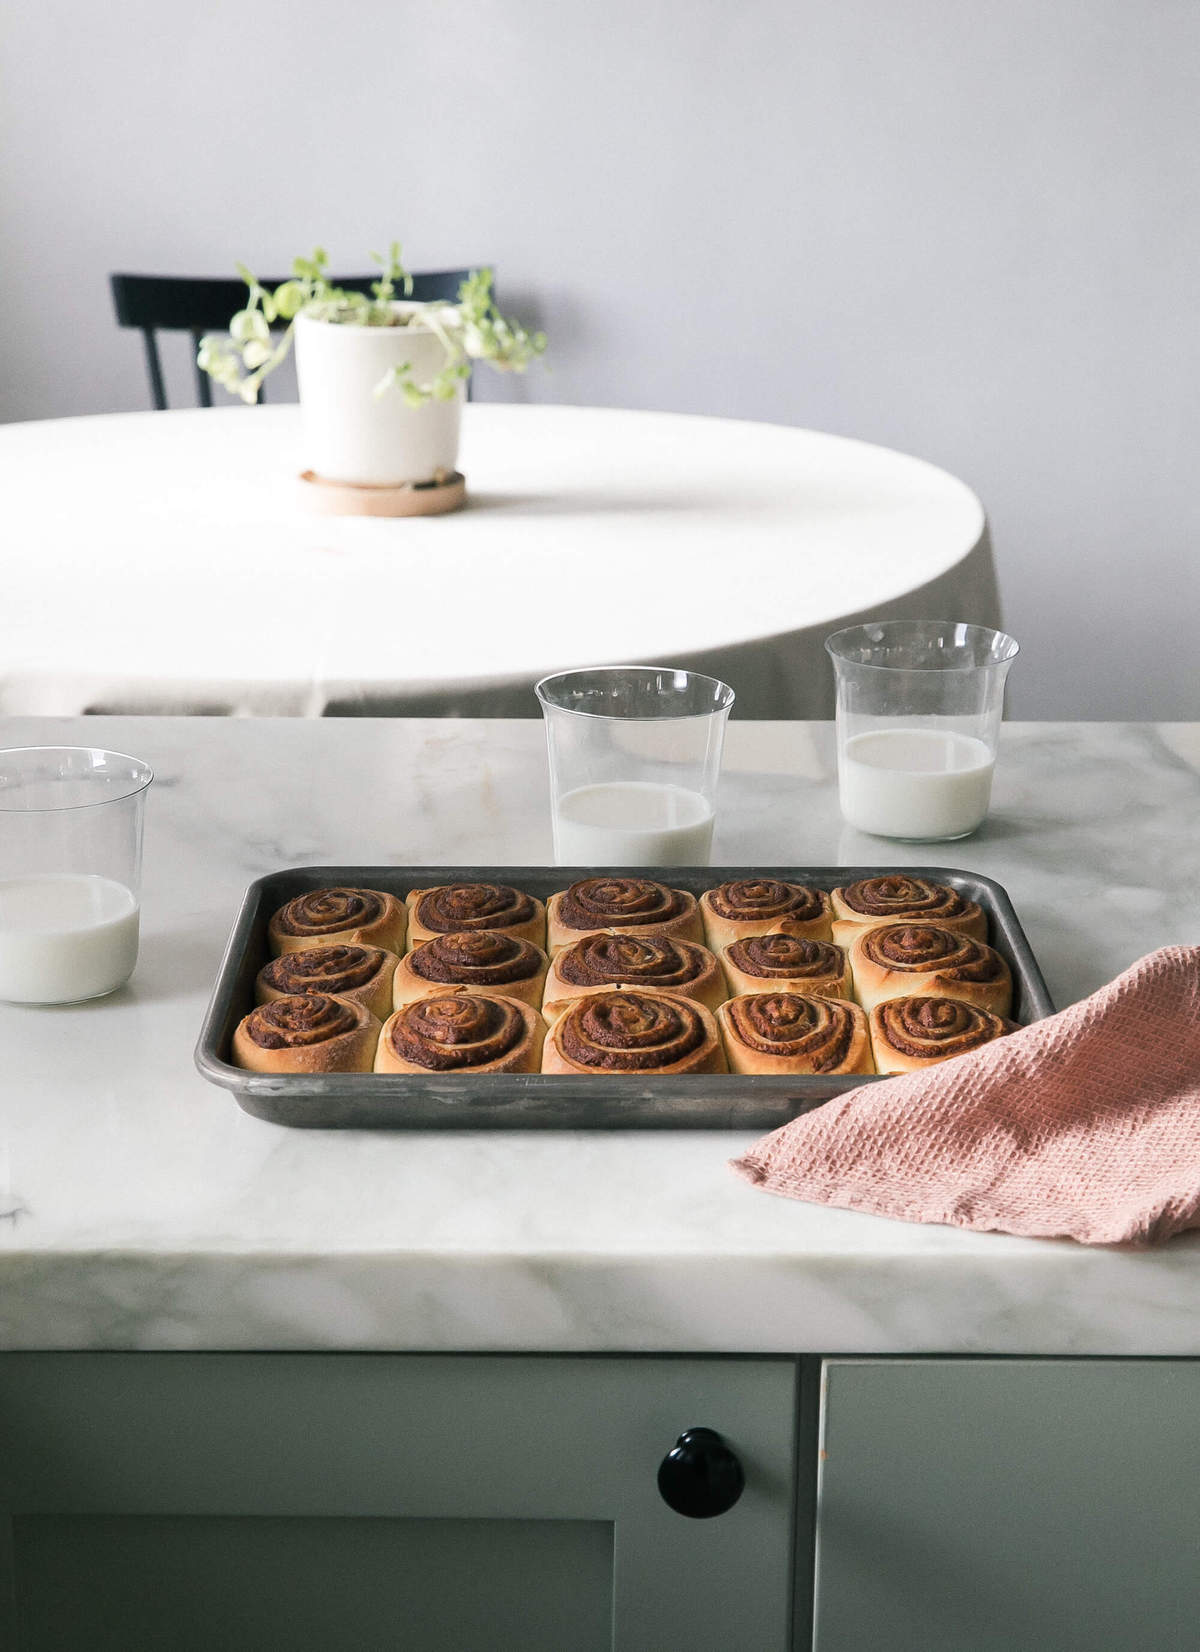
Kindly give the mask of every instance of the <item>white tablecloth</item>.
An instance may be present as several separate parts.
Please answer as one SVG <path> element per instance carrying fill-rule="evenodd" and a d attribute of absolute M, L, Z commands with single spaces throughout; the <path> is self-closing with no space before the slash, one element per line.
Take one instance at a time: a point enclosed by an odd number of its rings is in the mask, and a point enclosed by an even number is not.
<path fill-rule="evenodd" d="M 826 717 L 833 695 L 822 639 L 841 624 L 886 613 L 998 623 L 995 582 L 984 512 L 969 488 L 931 465 L 878 447 L 802 430 L 746 422 L 601 409 L 473 404 L 466 409 L 462 460 L 471 496 L 467 509 L 442 519 L 374 520 L 314 516 L 301 500 L 298 410 L 294 407 L 237 408 L 88 417 L 0 427 L 4 588 L 0 612 L 0 713 L 458 714 L 537 715 L 532 682 L 554 668 L 641 660 L 700 668 L 733 684 L 743 717 Z"/>

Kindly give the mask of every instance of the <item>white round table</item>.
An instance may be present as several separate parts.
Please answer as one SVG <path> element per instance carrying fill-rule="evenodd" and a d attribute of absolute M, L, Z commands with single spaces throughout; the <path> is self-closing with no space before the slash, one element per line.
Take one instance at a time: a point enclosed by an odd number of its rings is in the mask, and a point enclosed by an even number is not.
<path fill-rule="evenodd" d="M 294 405 L 84 417 L 0 427 L 0 474 L 8 526 L 0 623 L 0 713 L 458 714 L 536 715 L 532 682 L 558 667 L 637 661 L 699 667 L 734 685 L 737 714 L 764 717 L 828 716 L 833 698 L 822 639 L 842 624 L 882 614 L 945 617 L 996 625 L 999 613 L 984 511 L 967 486 L 929 464 L 880 448 L 810 431 L 729 420 L 602 409 L 475 404 L 466 408 L 461 466 L 468 478 L 468 508 L 441 518 L 390 520 L 317 516 L 301 500 L 298 409 Z"/>

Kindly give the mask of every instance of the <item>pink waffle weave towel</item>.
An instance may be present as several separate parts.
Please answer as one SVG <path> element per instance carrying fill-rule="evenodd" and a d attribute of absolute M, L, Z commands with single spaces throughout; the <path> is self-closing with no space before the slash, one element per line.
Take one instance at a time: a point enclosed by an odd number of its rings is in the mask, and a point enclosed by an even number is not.
<path fill-rule="evenodd" d="M 1148 955 L 1093 997 L 948 1063 L 869 1085 L 805 1114 L 761 1139 L 731 1168 L 767 1192 L 907 1220 L 1046 1237 L 1069 1237 L 1088 1244 L 1154 1243 L 1200 1223 L 1200 947 L 1170 947 Z"/>

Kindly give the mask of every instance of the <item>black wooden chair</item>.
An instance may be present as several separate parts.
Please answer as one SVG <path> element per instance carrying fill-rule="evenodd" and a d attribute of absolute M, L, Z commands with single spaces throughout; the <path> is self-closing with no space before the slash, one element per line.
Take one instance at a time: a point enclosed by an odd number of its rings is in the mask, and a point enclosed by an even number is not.
<path fill-rule="evenodd" d="M 142 331 L 154 407 L 166 411 L 167 401 L 156 337 L 158 331 L 185 331 L 193 337 L 193 360 L 203 334 L 226 331 L 231 317 L 245 305 L 247 285 L 237 278 L 200 278 L 114 273 L 109 277 L 118 326 Z M 411 298 L 424 302 L 457 299 L 460 284 L 470 273 L 469 269 L 414 273 Z M 337 286 L 367 294 L 377 276 L 331 278 Z M 201 406 L 212 407 L 211 383 L 207 374 L 195 365 L 198 398 Z M 263 280 L 262 285 L 273 291 L 286 277 Z"/>

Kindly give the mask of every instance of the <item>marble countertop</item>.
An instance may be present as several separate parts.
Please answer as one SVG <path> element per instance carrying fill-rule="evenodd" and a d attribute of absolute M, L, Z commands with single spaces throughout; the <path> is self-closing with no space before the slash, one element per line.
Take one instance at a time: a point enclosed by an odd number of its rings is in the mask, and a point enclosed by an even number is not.
<path fill-rule="evenodd" d="M 743 1133 L 388 1134 L 289 1131 L 252 1119 L 193 1070 L 192 1051 L 224 941 L 246 883 L 270 869 L 301 863 L 532 863 L 551 857 L 544 747 L 539 722 L 44 718 L 0 719 L 0 744 L 106 744 L 148 758 L 158 775 L 148 806 L 141 962 L 129 987 L 93 1005 L 40 1009 L 0 1005 L 0 1347 L 1200 1354 L 1200 1233 L 1144 1253 L 905 1224 L 763 1196 L 733 1177 L 725 1162 L 753 1138 Z M 1008 888 L 1059 1005 L 1088 993 L 1155 946 L 1197 940 L 1200 900 L 1200 725 L 1025 724 L 1005 728 L 991 819 L 977 837 L 940 851 L 873 840 L 842 826 L 837 812 L 828 724 L 731 724 L 714 858 L 730 863 L 946 863 L 992 875 Z"/>

